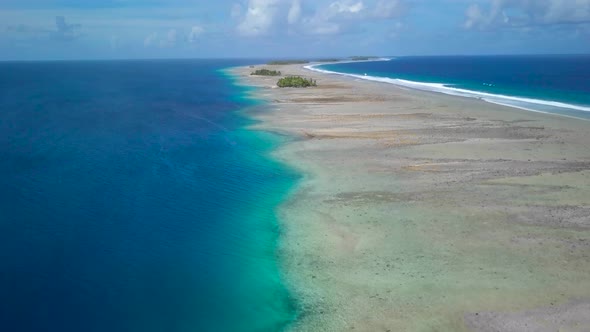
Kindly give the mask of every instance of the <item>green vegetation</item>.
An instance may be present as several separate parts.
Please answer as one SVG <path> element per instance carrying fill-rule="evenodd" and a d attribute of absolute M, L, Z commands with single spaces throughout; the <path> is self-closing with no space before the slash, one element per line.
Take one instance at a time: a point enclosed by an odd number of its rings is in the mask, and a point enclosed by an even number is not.
<path fill-rule="evenodd" d="M 335 58 L 323 58 L 325 59 L 321 59 L 315 60 L 318 62 L 337 62 L 341 61 L 341 59 Z"/>
<path fill-rule="evenodd" d="M 354 61 L 364 61 L 373 59 L 377 59 L 379 57 L 373 56 L 353 56 L 349 58 Z"/>
<path fill-rule="evenodd" d="M 265 69 L 258 69 L 251 73 L 251 75 L 270 76 L 281 76 L 281 72 L 280 71 Z"/>
<path fill-rule="evenodd" d="M 309 79 L 303 78 L 299 76 L 289 76 L 287 77 L 282 78 L 277 82 L 277 86 L 282 88 L 287 87 L 294 87 L 301 88 L 313 86 L 317 86 L 316 81 L 312 79 Z"/>
<path fill-rule="evenodd" d="M 305 64 L 310 62 L 306 60 L 275 60 L 277 61 L 272 61 L 268 62 L 268 65 L 281 65 L 298 64 Z"/>

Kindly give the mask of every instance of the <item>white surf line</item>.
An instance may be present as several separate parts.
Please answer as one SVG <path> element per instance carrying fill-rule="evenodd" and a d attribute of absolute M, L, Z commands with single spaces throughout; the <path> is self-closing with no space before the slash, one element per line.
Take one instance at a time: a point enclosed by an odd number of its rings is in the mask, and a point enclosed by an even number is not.
<path fill-rule="evenodd" d="M 309 70 L 327 74 L 333 74 L 357 78 L 372 81 L 391 84 L 418 90 L 442 93 L 457 96 L 468 98 L 476 98 L 491 103 L 514 108 L 533 112 L 553 115 L 589 121 L 589 119 L 563 114 L 538 110 L 493 100 L 491 99 L 502 99 L 544 106 L 550 106 L 565 109 L 571 109 L 584 112 L 590 112 L 590 107 L 575 105 L 554 101 L 548 101 L 522 97 L 518 97 L 482 92 L 471 90 L 449 87 L 442 83 L 428 83 L 411 81 L 399 79 L 344 73 L 315 68 L 324 64 L 311 64 L 303 67 Z M 367 61 L 348 61 L 338 63 L 369 62 Z M 370 61 L 390 61 L 390 59 L 372 60 Z"/>

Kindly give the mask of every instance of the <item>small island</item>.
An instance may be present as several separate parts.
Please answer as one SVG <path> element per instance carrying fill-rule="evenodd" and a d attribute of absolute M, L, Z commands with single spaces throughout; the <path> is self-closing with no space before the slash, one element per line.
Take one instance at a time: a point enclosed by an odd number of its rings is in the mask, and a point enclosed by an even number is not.
<path fill-rule="evenodd" d="M 308 79 L 298 76 L 290 76 L 279 79 L 277 83 L 277 86 L 281 88 L 288 87 L 304 88 L 307 87 L 317 86 L 316 82 L 317 81 L 312 79 Z"/>
<path fill-rule="evenodd" d="M 281 72 L 280 71 L 265 69 L 258 69 L 251 73 L 251 75 L 268 76 L 281 76 Z"/>
<path fill-rule="evenodd" d="M 307 60 L 274 60 L 276 61 L 271 61 L 266 64 L 271 65 L 281 65 L 300 64 L 306 64 L 310 62 Z"/>
<path fill-rule="evenodd" d="M 338 62 L 342 60 L 338 58 L 320 58 L 322 59 L 317 59 L 316 62 Z"/>
<path fill-rule="evenodd" d="M 349 58 L 353 61 L 364 61 L 378 59 L 378 57 L 374 56 L 353 56 Z"/>

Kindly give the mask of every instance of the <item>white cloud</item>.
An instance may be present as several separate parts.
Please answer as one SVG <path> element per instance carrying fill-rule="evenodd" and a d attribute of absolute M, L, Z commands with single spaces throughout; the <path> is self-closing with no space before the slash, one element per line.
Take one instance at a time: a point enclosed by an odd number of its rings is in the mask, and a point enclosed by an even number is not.
<path fill-rule="evenodd" d="M 350 13 L 355 14 L 360 12 L 365 9 L 365 7 L 362 1 L 360 1 L 356 3 L 352 3 L 349 1 L 343 2 L 338 1 L 331 3 L 329 7 L 333 11 L 337 13 Z"/>
<path fill-rule="evenodd" d="M 548 8 L 543 18 L 546 23 L 554 22 L 559 23 L 586 23 L 590 22 L 590 0 L 565 0 L 561 1 L 553 0 L 549 2 Z"/>
<path fill-rule="evenodd" d="M 170 29 L 167 33 L 165 38 L 160 41 L 160 46 L 163 47 L 172 47 L 176 45 L 178 37 L 178 33 L 176 29 Z"/>
<path fill-rule="evenodd" d="M 67 23 L 64 16 L 55 16 L 56 31 L 52 34 L 55 39 L 64 40 L 72 40 L 77 38 L 81 35 L 79 31 L 81 24 L 71 24 Z"/>
<path fill-rule="evenodd" d="M 302 9 L 300 0 L 293 0 L 293 1 L 289 10 L 287 18 L 289 24 L 294 24 L 298 22 L 300 18 Z"/>
<path fill-rule="evenodd" d="M 464 24 L 464 28 L 470 29 L 476 26 L 481 24 L 486 21 L 486 19 L 483 14 L 480 7 L 476 4 L 471 4 L 467 9 L 465 14 L 466 16 L 466 20 Z"/>
<path fill-rule="evenodd" d="M 362 1 L 355 2 L 351 1 L 336 1 L 331 3 L 327 6 L 322 8 L 317 8 L 314 14 L 303 18 L 302 21 L 302 32 L 306 34 L 315 35 L 332 35 L 340 33 L 353 21 L 357 20 L 363 17 L 365 13 L 365 7 Z"/>
<path fill-rule="evenodd" d="M 198 26 L 193 26 L 188 36 L 188 42 L 191 43 L 196 43 L 201 34 L 205 31 L 204 30 L 202 27 Z"/>
<path fill-rule="evenodd" d="M 69 24 L 64 16 L 55 16 L 55 29 L 36 25 L 31 25 L 20 23 L 13 25 L 8 25 L 0 29 L 0 32 L 4 32 L 14 39 L 20 40 L 33 39 L 41 40 L 50 39 L 62 42 L 68 41 L 67 42 L 76 40 L 85 35 L 81 32 L 82 24 Z M 10 15 L 10 13 L 4 13 L 0 10 L 0 16 L 3 21 L 10 21 L 5 18 L 19 19 L 18 17 L 14 18 L 15 15 Z"/>
<path fill-rule="evenodd" d="M 247 10 L 243 19 L 237 28 L 238 33 L 244 36 L 258 36 L 267 34 L 274 23 L 279 10 L 278 5 L 280 4 L 280 0 L 250 0 L 248 6 Z"/>
<path fill-rule="evenodd" d="M 473 4 L 468 7 L 465 13 L 466 18 L 463 26 L 468 29 L 475 28 L 485 29 L 504 26 L 507 27 L 527 27 L 543 25 L 564 24 L 579 24 L 590 23 L 590 0 L 492 0 L 487 10 L 477 4 Z"/>
<path fill-rule="evenodd" d="M 144 46 L 147 47 L 172 48 L 172 47 L 181 46 L 187 43 L 196 43 L 201 35 L 205 30 L 201 26 L 195 25 L 190 28 L 187 34 L 186 30 L 180 30 L 173 28 L 168 30 L 164 32 L 154 32 L 145 37 L 144 42 Z"/>
<path fill-rule="evenodd" d="M 383 19 L 391 19 L 403 15 L 404 0 L 379 0 L 371 6 L 366 5 L 363 1 L 340 0 L 332 2 L 326 7 L 318 9 L 314 15 L 303 19 L 305 29 L 308 34 L 334 34 L 343 33 L 347 31 L 357 31 L 361 25 Z"/>
<path fill-rule="evenodd" d="M 397 18 L 403 14 L 405 0 L 332 0 L 327 2 L 307 0 L 248 0 L 248 5 L 245 12 L 238 11 L 239 21 L 236 31 L 243 36 L 252 37 L 265 36 L 275 31 L 279 34 L 283 33 L 309 35 L 326 35 L 343 33 L 347 31 L 358 31 L 361 25 L 377 20 Z M 232 10 L 232 16 L 239 10 Z M 307 2 L 308 6 L 304 6 Z"/>
<path fill-rule="evenodd" d="M 374 11 L 374 16 L 380 18 L 391 18 L 398 17 L 402 15 L 404 11 L 404 6 L 401 0 L 382 0 L 378 1 Z"/>
<path fill-rule="evenodd" d="M 150 35 L 146 36 L 146 38 L 144 40 L 144 46 L 146 47 L 150 47 L 155 45 L 159 39 L 159 37 L 157 33 L 151 33 Z"/>

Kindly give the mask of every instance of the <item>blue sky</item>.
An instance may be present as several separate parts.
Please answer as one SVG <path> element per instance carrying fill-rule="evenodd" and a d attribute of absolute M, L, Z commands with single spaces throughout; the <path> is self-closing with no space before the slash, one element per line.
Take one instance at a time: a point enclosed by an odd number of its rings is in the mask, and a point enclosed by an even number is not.
<path fill-rule="evenodd" d="M 238 57 L 315 57 L 361 55 L 396 55 L 590 53 L 590 0 L 217 0 L 211 1 L 189 0 L 1 0 L 0 5 L 0 60 L 130 58 Z"/>

